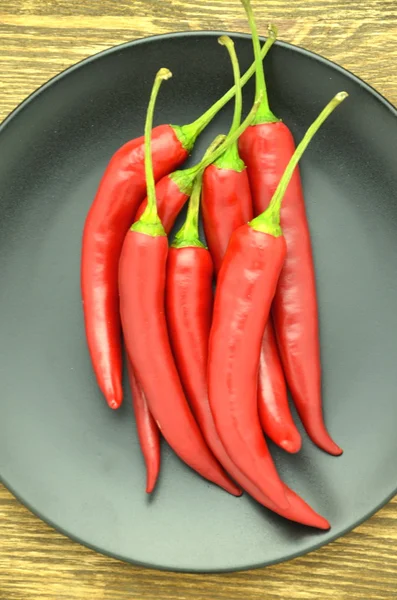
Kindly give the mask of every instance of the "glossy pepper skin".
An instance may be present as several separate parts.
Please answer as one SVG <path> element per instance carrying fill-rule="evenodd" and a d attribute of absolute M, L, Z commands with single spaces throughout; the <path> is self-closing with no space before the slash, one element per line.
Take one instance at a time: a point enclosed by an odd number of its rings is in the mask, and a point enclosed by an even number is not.
<path fill-rule="evenodd" d="M 207 369 L 208 341 L 211 321 L 213 294 L 212 289 L 213 267 L 211 258 L 207 248 L 195 246 L 178 247 L 170 247 L 167 264 L 166 305 L 166 314 L 172 349 L 180 378 L 194 415 L 209 448 L 228 473 L 232 467 L 232 463 L 223 446 L 217 433 L 209 404 L 206 374 Z M 236 496 L 241 495 L 241 490 L 230 480 L 229 491 Z"/>
<path fill-rule="evenodd" d="M 157 425 L 149 410 L 143 390 L 135 375 L 131 362 L 127 360 L 128 373 L 129 381 L 132 393 L 133 405 L 139 442 L 145 462 L 147 475 L 146 488 L 146 492 L 150 493 L 153 491 L 157 481 L 160 469 L 160 433 Z"/>
<path fill-rule="evenodd" d="M 342 451 L 330 437 L 325 426 L 322 413 L 320 349 L 319 344 L 318 310 L 312 249 L 299 170 L 296 168 L 286 191 L 281 209 L 281 223 L 287 246 L 287 254 L 275 295 L 272 312 L 283 367 L 294 402 L 305 429 L 312 441 L 325 451 L 338 456 Z M 281 177 L 295 149 L 295 144 L 291 133 L 287 126 L 280 122 L 258 124 L 248 128 L 240 138 L 239 147 L 241 155 L 247 166 L 253 199 L 255 214 L 260 214 L 267 207 Z"/>
<path fill-rule="evenodd" d="M 143 136 L 127 143 L 114 154 L 104 173 L 95 198 L 86 219 L 83 235 L 81 266 L 81 285 L 86 334 L 90 354 L 98 384 L 110 407 L 114 409 L 118 408 L 122 401 L 122 362 L 117 277 L 119 257 L 125 235 L 146 192 L 144 164 Z M 161 125 L 152 131 L 152 148 L 155 181 L 176 169 L 187 158 L 188 152 L 182 145 L 171 125 Z"/>
<path fill-rule="evenodd" d="M 164 307 L 166 268 L 168 249 L 168 242 L 165 235 L 154 236 L 131 230 L 126 235 L 121 255 L 119 269 L 120 310 L 127 352 L 146 397 L 150 411 L 158 425 L 163 436 L 181 459 L 204 477 L 229 490 L 229 480 L 209 450 L 204 440 L 187 402 L 175 364 L 170 345 Z"/>
<path fill-rule="evenodd" d="M 245 168 L 240 171 L 228 168 L 220 168 L 217 164 L 213 164 L 205 170 L 203 178 L 202 211 L 204 228 L 206 239 L 214 264 L 215 272 L 218 273 L 230 239 L 231 233 L 241 225 L 248 222 L 252 217 L 252 201 L 247 172 Z"/>
<path fill-rule="evenodd" d="M 282 508 L 287 508 L 284 486 L 278 475 L 260 427 L 257 405 L 257 384 L 261 343 L 286 250 L 284 238 L 271 236 L 255 230 L 249 225 L 243 225 L 233 233 L 218 276 L 209 346 L 208 375 L 210 404 L 218 433 L 227 452 L 240 471 L 272 502 Z"/>

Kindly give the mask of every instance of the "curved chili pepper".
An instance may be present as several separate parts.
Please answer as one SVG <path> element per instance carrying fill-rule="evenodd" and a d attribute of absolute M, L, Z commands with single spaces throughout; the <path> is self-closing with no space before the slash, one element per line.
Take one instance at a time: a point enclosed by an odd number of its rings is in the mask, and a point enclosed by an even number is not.
<path fill-rule="evenodd" d="M 131 363 L 127 358 L 127 364 L 129 381 L 132 393 L 133 404 L 139 441 L 146 467 L 147 478 L 146 485 L 146 493 L 151 493 L 156 485 L 160 469 L 160 435 L 158 427 L 150 412 L 142 387 L 137 379 Z"/>
<path fill-rule="evenodd" d="M 146 192 L 143 155 L 144 139 L 140 137 L 126 143 L 114 154 L 105 171 L 84 225 L 81 265 L 81 284 L 86 336 L 92 363 L 98 384 L 110 408 L 117 409 L 122 401 L 122 358 L 120 332 L 120 321 L 118 309 L 117 268 L 124 237 Z M 199 135 L 212 119 L 233 96 L 235 92 L 233 87 L 192 124 L 181 126 L 161 125 L 152 130 L 152 145 L 154 176 L 156 181 L 174 170 L 184 162 Z M 255 71 L 254 63 L 242 77 L 242 85 L 248 81 Z M 264 48 L 262 52 L 264 57 L 268 49 Z"/>
<path fill-rule="evenodd" d="M 166 314 L 171 344 L 181 381 L 193 412 L 203 435 L 210 449 L 227 472 L 234 466 L 222 444 L 217 433 L 209 404 L 206 373 L 208 350 L 208 341 L 211 322 L 213 293 L 212 291 L 213 265 L 210 253 L 200 240 L 198 228 L 198 218 L 201 188 L 201 177 L 198 175 L 192 194 L 185 223 L 177 234 L 168 254 L 166 284 Z M 241 495 L 241 490 L 230 480 L 230 488 L 235 495 Z"/>
<path fill-rule="evenodd" d="M 218 433 L 229 456 L 236 465 L 269 500 L 282 508 L 287 507 L 283 484 L 278 475 L 260 428 L 257 405 L 257 388 L 260 347 L 278 277 L 286 252 L 284 237 L 265 236 L 248 225 L 242 225 L 232 235 L 218 277 L 209 347 L 208 371 L 210 404 Z"/>
<path fill-rule="evenodd" d="M 203 180 L 202 209 L 205 234 L 217 274 L 220 267 L 232 233 L 236 228 L 252 219 L 253 211 L 249 180 L 245 163 L 240 159 L 237 141 L 226 153 L 205 170 Z M 292 418 L 289 406 L 284 376 L 276 343 L 269 344 L 269 335 L 274 342 L 273 326 L 269 321 L 262 346 L 258 385 L 258 408 L 264 432 L 279 446 L 290 452 L 297 452 L 301 445 L 301 437 Z M 235 53 L 233 41 L 224 35 L 219 41 L 227 47 L 232 60 L 236 91 L 235 108 L 231 132 L 240 124 L 242 105 L 239 64 Z M 276 30 L 271 25 L 266 43 L 270 49 L 276 38 Z"/>
<path fill-rule="evenodd" d="M 150 144 L 150 136 L 155 100 L 162 80 L 171 76 L 167 69 L 161 69 L 156 77 L 149 105 L 145 127 L 145 171 L 147 184 L 148 204 L 141 218 L 132 225 L 125 238 L 120 259 L 119 270 L 120 311 L 127 352 L 146 397 L 151 412 L 165 438 L 181 459 L 203 476 L 226 489 L 230 489 L 230 481 L 207 447 L 186 400 L 172 354 L 164 312 L 165 277 L 168 246 L 166 234 L 157 213 L 154 180 Z M 235 134 L 235 139 L 252 120 L 257 106 L 257 102 L 246 121 Z M 226 149 L 224 144 L 215 152 L 221 153 Z M 235 140 L 231 136 L 230 143 Z"/>
<path fill-rule="evenodd" d="M 106 170 L 86 220 L 84 228 L 81 264 L 81 283 L 86 335 L 92 362 L 99 386 L 111 408 L 118 408 L 122 401 L 122 358 L 120 336 L 120 324 L 118 308 L 117 268 L 123 240 L 134 215 L 146 192 L 146 186 L 142 153 L 142 139 L 138 138 L 126 144 L 115 153 Z M 153 131 L 153 147 L 155 176 L 157 180 L 186 160 L 188 153 L 183 147 L 170 126 L 164 125 Z"/>
<path fill-rule="evenodd" d="M 281 221 L 287 244 L 287 256 L 276 293 L 272 310 L 278 345 L 285 374 L 294 402 L 306 431 L 314 443 L 330 454 L 338 455 L 343 452 L 327 433 L 322 414 L 320 350 L 319 345 L 318 312 L 314 269 L 310 237 L 299 173 L 297 168 L 288 187 L 281 211 Z M 256 91 L 263 94 L 263 100 L 252 127 L 248 128 L 239 141 L 239 150 L 247 166 L 254 206 L 254 214 L 258 215 L 265 210 L 294 151 L 295 147 L 290 130 L 274 116 L 269 107 L 263 68 L 260 57 L 260 46 L 250 0 L 242 0 L 250 22 L 257 65 L 256 76 Z M 270 335 L 263 341 L 262 364 L 267 370 L 271 366 L 266 364 L 267 358 L 276 352 L 274 337 Z M 265 423 L 271 421 L 276 428 L 278 421 L 272 411 L 267 410 Z"/>
<path fill-rule="evenodd" d="M 286 243 L 280 225 L 280 210 L 283 197 L 297 163 L 314 134 L 337 105 L 348 95 L 340 92 L 327 106 L 308 130 L 289 163 L 266 210 L 248 224 L 240 227 L 233 233 L 218 276 L 209 346 L 208 374 L 210 404 L 217 430 L 228 454 L 236 465 L 272 503 L 282 504 L 285 489 L 277 473 L 261 431 L 258 417 L 256 391 L 261 343 L 286 253 Z M 287 508 L 287 498 L 281 508 Z"/>

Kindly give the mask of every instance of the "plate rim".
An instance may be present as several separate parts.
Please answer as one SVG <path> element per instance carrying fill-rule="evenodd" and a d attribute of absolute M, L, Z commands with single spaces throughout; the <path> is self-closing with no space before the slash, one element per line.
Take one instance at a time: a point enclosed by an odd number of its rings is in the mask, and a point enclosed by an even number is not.
<path fill-rule="evenodd" d="M 385 499 L 364 515 L 363 517 L 325 541 L 319 541 L 313 544 L 309 550 L 292 552 L 280 559 L 276 559 L 236 568 L 192 569 L 180 567 L 171 568 L 134 559 L 98 547 L 83 540 L 68 532 L 61 526 L 57 525 L 50 519 L 41 515 L 39 511 L 33 508 L 28 500 L 23 499 L 6 480 L 0 472 L 0 481 L 13 496 L 35 516 L 55 530 L 73 541 L 102 555 L 134 565 L 150 569 L 162 571 L 199 574 L 208 574 L 242 572 L 283 563 L 308 554 L 319 549 L 344 536 L 369 519 L 388 503 L 397 493 L 397 483 Z M 105 56 L 142 44 L 155 42 L 162 39 L 170 39 L 196 36 L 211 38 L 227 35 L 233 38 L 250 39 L 252 35 L 242 32 L 233 32 L 217 30 L 198 30 L 194 31 L 180 31 L 147 36 L 112 46 L 88 56 L 73 64 L 56 74 L 33 91 L 16 106 L 5 118 L 0 124 L 0 136 L 10 123 L 27 106 L 55 83 L 77 70 Z M 372 86 L 346 68 L 317 53 L 281 40 L 276 40 L 276 45 L 319 62 L 336 70 L 361 87 L 378 100 L 393 116 L 397 118 L 397 108 L 386 98 Z M 259 36 L 262 41 L 267 37 Z"/>
<path fill-rule="evenodd" d="M 138 44 L 154 42 L 160 39 L 169 38 L 189 37 L 193 36 L 210 37 L 225 35 L 242 39 L 250 39 L 251 35 L 244 32 L 234 32 L 218 30 L 197 30 L 193 31 L 180 31 L 161 34 L 155 34 L 111 46 L 86 57 L 69 66 L 57 73 L 34 90 L 19 103 L 15 107 L 0 123 L 0 135 L 9 123 L 28 103 L 32 101 L 49 87 L 60 79 L 92 62 L 98 60 L 102 57 L 133 46 Z M 371 85 L 358 76 L 354 74 L 348 69 L 329 59 L 320 54 L 315 52 L 285 41 L 277 39 L 274 45 L 293 51 L 309 58 L 313 58 L 319 62 L 330 66 L 357 83 L 369 92 L 397 117 L 397 107 Z M 266 40 L 266 36 L 259 36 L 262 42 Z"/>

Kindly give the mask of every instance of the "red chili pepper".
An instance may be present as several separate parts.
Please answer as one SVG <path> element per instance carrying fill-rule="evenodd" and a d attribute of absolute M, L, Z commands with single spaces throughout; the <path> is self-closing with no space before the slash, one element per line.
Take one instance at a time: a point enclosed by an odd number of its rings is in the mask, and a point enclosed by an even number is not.
<path fill-rule="evenodd" d="M 264 236 L 250 225 L 243 225 L 233 233 L 218 276 L 209 346 L 208 372 L 210 405 L 218 432 L 227 452 L 234 463 L 270 501 L 283 508 L 287 507 L 283 484 L 279 478 L 260 428 L 257 405 L 257 388 L 260 345 L 278 277 L 285 255 L 285 241 L 283 237 Z"/>
<path fill-rule="evenodd" d="M 160 435 L 158 427 L 150 412 L 142 387 L 137 379 L 131 363 L 128 359 L 127 362 L 129 381 L 132 393 L 133 405 L 135 416 L 139 442 L 145 462 L 147 475 L 146 492 L 151 493 L 155 487 L 160 469 Z"/>
<path fill-rule="evenodd" d="M 227 489 L 230 487 L 230 482 L 206 445 L 186 400 L 172 354 L 164 312 L 165 277 L 168 246 L 166 234 L 157 213 L 150 144 L 150 136 L 155 100 L 162 80 L 170 76 L 168 69 L 161 69 L 156 77 L 149 105 L 145 128 L 145 171 L 147 184 L 148 202 L 146 210 L 138 221 L 134 223 L 125 238 L 121 255 L 119 269 L 120 312 L 127 351 L 137 377 L 143 388 L 150 410 L 166 440 L 178 455 L 190 466 L 206 478 Z M 255 105 L 246 121 L 235 134 L 235 140 L 243 129 L 252 121 L 257 105 Z M 216 152 L 221 153 L 226 149 L 224 144 Z"/>
<path fill-rule="evenodd" d="M 239 156 L 238 147 L 238 140 L 227 149 L 228 150 L 208 167 L 204 170 L 202 194 L 202 213 L 205 236 L 214 264 L 215 272 L 218 273 L 232 233 L 239 226 L 249 221 L 252 217 L 252 201 L 248 177 L 245 165 Z M 242 92 L 240 83 L 240 70 L 232 39 L 227 36 L 221 36 L 217 41 L 227 48 L 232 63 L 236 93 L 233 119 L 229 134 L 233 132 L 240 126 L 242 110 Z M 275 41 L 275 36 L 269 36 L 265 45 L 269 50 Z"/>
<path fill-rule="evenodd" d="M 338 455 L 343 452 L 327 432 L 322 415 L 321 374 L 316 287 L 309 228 L 307 222 L 303 195 L 298 168 L 286 192 L 281 211 L 281 222 L 287 243 L 287 256 L 276 292 L 272 311 L 278 344 L 286 378 L 301 420 L 309 436 L 319 447 L 333 455 Z M 254 214 L 258 215 L 265 210 L 295 149 L 293 138 L 288 128 L 275 117 L 269 108 L 263 69 L 260 57 L 260 45 L 250 1 L 242 0 L 250 22 L 257 65 L 256 74 L 256 91 L 264 96 L 254 123 L 240 138 L 239 147 L 241 155 L 247 166 L 254 206 Z M 265 370 L 271 369 L 266 359 L 275 352 L 274 336 L 269 335 L 263 342 L 262 364 Z M 277 423 L 271 411 L 267 411 L 265 422 Z"/>
<path fill-rule="evenodd" d="M 258 392 L 258 410 L 260 420 L 263 430 L 274 443 L 290 453 L 295 453 L 300 450 L 302 441 L 300 434 L 293 419 L 289 405 L 285 380 L 277 345 L 272 321 L 269 319 L 266 326 L 261 346 L 259 365 Z"/>
<path fill-rule="evenodd" d="M 171 344 L 180 378 L 196 420 L 209 447 L 222 466 L 228 471 L 234 466 L 222 444 L 217 433 L 209 404 L 206 373 L 207 369 L 208 341 L 211 322 L 213 293 L 212 291 L 213 265 L 210 253 L 200 240 L 198 228 L 198 218 L 201 188 L 201 176 L 197 177 L 190 200 L 187 217 L 182 229 L 178 232 L 168 254 L 166 286 L 166 314 Z M 241 490 L 231 480 L 229 490 L 235 495 L 241 495 Z"/>
<path fill-rule="evenodd" d="M 158 477 L 160 465 L 160 438 L 158 426 L 150 413 L 142 387 L 137 379 L 130 361 L 127 359 L 130 385 L 132 392 L 135 417 L 141 449 L 145 460 L 147 475 L 146 493 L 152 493 Z M 156 191 L 157 205 L 159 216 L 167 233 L 170 231 L 178 214 L 190 195 L 192 185 L 196 174 L 200 172 L 201 162 L 197 165 L 182 171 L 178 171 L 164 177 L 156 184 Z M 226 137 L 220 134 L 212 143 L 205 154 L 202 163 L 206 160 Z M 138 210 L 135 221 L 139 220 L 147 205 L 146 198 Z"/>
<path fill-rule="evenodd" d="M 209 346 L 208 374 L 210 404 L 217 430 L 228 454 L 236 465 L 268 499 L 284 508 L 288 507 L 284 487 L 278 476 L 260 428 L 257 407 L 257 381 L 261 343 L 286 253 L 286 244 L 280 225 L 280 214 L 281 202 L 296 165 L 312 137 L 327 117 L 348 94 L 340 93 L 329 103 L 309 129 L 293 155 L 266 210 L 248 224 L 240 227 L 233 233 L 218 276 Z"/>
<path fill-rule="evenodd" d="M 252 200 L 247 170 L 239 155 L 237 141 L 233 146 L 204 172 L 202 206 L 204 230 L 215 268 L 216 274 L 219 270 L 232 233 L 238 227 L 251 220 L 253 216 Z M 268 344 L 269 337 L 274 341 L 273 325 L 269 322 L 267 326 L 269 330 L 264 337 L 263 349 L 261 355 L 258 388 L 258 408 L 264 432 L 279 446 L 290 452 L 297 452 L 301 445 L 301 437 L 292 418 L 289 406 L 284 376 L 276 343 Z M 236 92 L 235 108 L 231 132 L 240 124 L 242 105 L 239 64 L 235 53 L 233 41 L 224 35 L 219 41 L 227 47 L 232 60 Z M 266 43 L 270 49 L 276 38 L 276 29 L 270 25 L 268 39 Z"/>
<path fill-rule="evenodd" d="M 118 408 L 122 401 L 122 360 L 120 336 L 120 323 L 118 311 L 117 268 L 122 245 L 125 234 L 140 203 L 144 197 L 146 190 L 142 152 L 142 139 L 138 138 L 126 144 L 115 153 L 110 162 L 101 181 L 97 194 L 88 214 L 84 228 L 81 267 L 81 282 L 86 335 L 92 362 L 99 386 L 111 408 Z M 153 149 L 156 180 L 183 162 L 188 154 L 170 126 L 164 125 L 157 128 L 153 133 Z"/>
<path fill-rule="evenodd" d="M 111 408 L 115 409 L 119 407 L 122 401 L 122 359 L 120 333 L 120 322 L 118 309 L 117 268 L 124 237 L 146 192 L 146 184 L 144 174 L 143 147 L 144 141 L 142 137 L 128 142 L 115 153 L 106 169 L 87 217 L 84 228 L 81 264 L 81 286 L 87 343 L 98 384 Z M 160 125 L 152 131 L 152 148 L 155 180 L 158 180 L 178 167 L 187 157 L 197 137 L 219 111 L 234 95 L 233 87 L 200 117 L 191 124 L 182 126 Z M 255 65 L 252 65 L 242 78 L 243 86 L 255 72 Z M 268 49 L 263 48 L 263 58 Z"/>

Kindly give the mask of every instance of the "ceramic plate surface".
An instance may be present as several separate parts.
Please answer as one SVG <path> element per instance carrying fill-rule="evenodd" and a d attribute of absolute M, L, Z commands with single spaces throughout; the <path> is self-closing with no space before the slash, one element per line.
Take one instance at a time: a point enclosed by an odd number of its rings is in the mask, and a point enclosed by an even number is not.
<path fill-rule="evenodd" d="M 194 474 L 164 444 L 162 469 L 158 487 L 151 499 L 144 494 L 145 473 L 137 439 L 129 394 L 118 413 L 107 408 L 94 379 L 85 342 L 79 283 L 81 237 L 85 217 L 107 162 L 116 149 L 127 140 L 142 134 L 147 103 L 155 72 L 163 65 L 171 69 L 175 77 L 161 87 L 155 119 L 156 123 L 189 124 L 232 85 L 232 75 L 226 50 L 217 44 L 218 31 L 153 37 L 110 49 L 63 72 L 26 100 L 0 127 L 0 471 L 3 483 L 38 516 L 75 540 L 111 556 L 157 568 L 198 572 L 234 570 L 266 565 L 305 553 L 342 535 L 375 512 L 397 491 L 397 201 L 397 111 L 370 87 L 340 67 L 312 53 L 280 42 L 265 60 L 271 107 L 291 128 L 297 141 L 327 101 L 338 91 L 347 90 L 351 97 L 336 111 L 309 147 L 301 166 L 314 249 L 319 295 L 325 419 L 332 435 L 345 451 L 340 459 L 321 453 L 304 434 L 302 451 L 295 457 L 273 450 L 283 480 L 333 523 L 330 532 L 317 532 L 275 516 L 246 496 L 237 500 Z M 200 137 L 189 164 L 198 159 L 216 134 L 228 130 L 234 106 L 230 103 Z M 243 71 L 253 62 L 251 40 L 246 35 L 233 35 Z M 253 82 L 244 89 L 245 108 L 252 106 Z"/>

